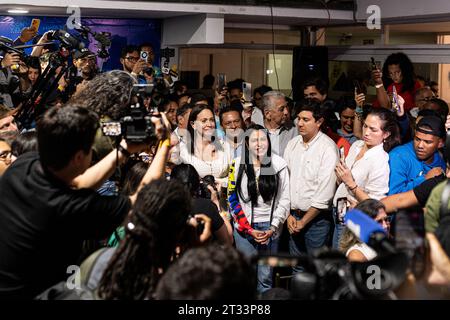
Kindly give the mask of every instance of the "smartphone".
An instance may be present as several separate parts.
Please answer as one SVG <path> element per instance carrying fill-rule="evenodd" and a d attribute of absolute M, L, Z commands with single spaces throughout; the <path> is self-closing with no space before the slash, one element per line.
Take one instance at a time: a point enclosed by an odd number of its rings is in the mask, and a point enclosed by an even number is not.
<path fill-rule="evenodd" d="M 398 111 L 399 108 L 398 97 L 397 91 L 395 85 L 393 85 L 392 102 L 392 106 L 395 111 Z"/>
<path fill-rule="evenodd" d="M 372 70 L 377 70 L 378 68 L 374 58 L 372 56 L 371 59 L 371 64 Z"/>
<path fill-rule="evenodd" d="M 218 92 L 221 92 L 226 85 L 226 74 L 222 73 L 218 73 L 217 78 L 218 84 L 217 89 L 218 87 Z"/>
<path fill-rule="evenodd" d="M 340 159 L 343 163 L 345 160 L 345 151 L 344 147 L 340 147 L 339 151 Z"/>
<path fill-rule="evenodd" d="M 242 85 L 242 89 L 244 101 L 248 102 L 251 101 L 252 91 L 252 87 L 251 83 L 247 82 L 243 82 Z"/>
<path fill-rule="evenodd" d="M 424 214 L 422 207 L 418 206 L 412 208 L 401 210 L 395 214 L 395 216 L 391 224 L 392 235 L 394 236 L 395 248 L 400 251 L 405 252 L 409 259 L 409 268 L 416 277 L 421 277 L 425 271 L 426 265 L 426 244 L 425 237 Z"/>
<path fill-rule="evenodd" d="M 359 94 L 364 93 L 358 80 L 355 80 L 353 81 L 354 85 L 356 94 Z"/>
<path fill-rule="evenodd" d="M 344 223 L 344 218 L 348 209 L 349 206 L 348 201 L 346 197 L 341 198 L 337 199 L 337 210 L 335 220 L 336 224 L 343 225 Z"/>
<path fill-rule="evenodd" d="M 40 24 L 40 19 L 32 19 L 32 21 L 30 27 L 35 29 L 36 32 L 38 32 Z"/>
<path fill-rule="evenodd" d="M 141 51 L 140 54 L 140 59 L 145 61 L 146 63 L 149 56 L 149 52 L 145 51 Z"/>

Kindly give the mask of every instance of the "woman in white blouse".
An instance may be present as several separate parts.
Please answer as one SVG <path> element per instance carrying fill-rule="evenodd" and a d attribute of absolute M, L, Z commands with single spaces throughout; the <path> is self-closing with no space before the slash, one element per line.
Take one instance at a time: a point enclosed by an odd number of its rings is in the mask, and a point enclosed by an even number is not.
<path fill-rule="evenodd" d="M 227 178 L 229 166 L 232 160 L 230 154 L 224 149 L 223 142 L 216 138 L 216 127 L 214 115 L 212 108 L 207 105 L 201 104 L 193 107 L 188 120 L 188 132 L 190 133 L 185 141 L 180 142 L 180 163 L 192 164 L 202 178 L 208 175 L 213 175 L 217 182 L 226 187 Z"/>
<path fill-rule="evenodd" d="M 376 251 L 360 240 L 347 228 L 345 228 L 339 243 L 339 250 L 344 253 L 349 261 L 358 262 L 364 262 L 372 260 L 377 256 Z M 386 209 L 384 205 L 381 201 L 373 199 L 368 199 L 359 203 L 355 208 L 366 214 L 381 225 L 387 234 L 389 234 L 390 228 L 390 219 L 386 212 Z"/>
<path fill-rule="evenodd" d="M 333 238 L 333 248 L 337 249 L 340 237 L 344 228 L 343 219 L 350 202 L 359 202 L 369 198 L 378 199 L 384 198 L 389 190 L 389 159 L 388 152 L 394 147 L 400 143 L 400 136 L 395 113 L 389 110 L 382 108 L 373 108 L 369 112 L 364 120 L 363 131 L 363 139 L 353 143 L 350 149 L 348 156 L 337 165 L 335 170 L 339 185 L 337 190 L 333 199 L 333 209 L 335 224 L 335 228 Z"/>

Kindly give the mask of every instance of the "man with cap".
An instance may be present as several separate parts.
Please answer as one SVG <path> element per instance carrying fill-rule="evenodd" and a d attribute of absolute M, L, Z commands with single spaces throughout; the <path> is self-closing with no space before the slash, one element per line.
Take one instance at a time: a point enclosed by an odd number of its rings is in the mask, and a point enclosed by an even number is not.
<path fill-rule="evenodd" d="M 413 141 L 395 148 L 389 154 L 390 176 L 388 195 L 397 194 L 411 190 L 426 180 L 444 174 L 446 166 L 444 161 L 438 150 L 443 147 L 446 133 L 443 121 L 438 116 L 425 116 L 417 124 Z"/>
<path fill-rule="evenodd" d="M 89 81 L 98 73 L 97 61 L 96 60 L 96 55 L 87 48 L 82 48 L 81 50 L 77 50 L 73 55 L 73 61 L 74 69 L 76 73 L 75 77 L 70 80 L 75 82 L 70 84 L 75 91 L 75 95 L 81 91 L 87 83 Z"/>
<path fill-rule="evenodd" d="M 73 63 L 79 72 L 79 75 L 85 80 L 90 80 L 94 77 L 98 70 L 97 66 L 96 55 L 87 48 L 85 48 L 76 51 L 73 56 Z"/>

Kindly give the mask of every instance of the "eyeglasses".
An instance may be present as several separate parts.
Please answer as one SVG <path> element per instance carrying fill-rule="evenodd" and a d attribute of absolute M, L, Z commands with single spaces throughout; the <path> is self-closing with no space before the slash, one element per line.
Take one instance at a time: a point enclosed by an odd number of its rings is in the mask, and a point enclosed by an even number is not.
<path fill-rule="evenodd" d="M 137 57 L 133 57 L 129 56 L 130 57 L 126 57 L 124 58 L 128 60 L 129 61 L 136 62 L 141 58 Z"/>
<path fill-rule="evenodd" d="M 4 151 L 0 152 L 0 161 L 2 161 L 6 163 L 10 163 L 11 161 L 11 156 L 12 154 L 10 150 L 8 151 Z"/>

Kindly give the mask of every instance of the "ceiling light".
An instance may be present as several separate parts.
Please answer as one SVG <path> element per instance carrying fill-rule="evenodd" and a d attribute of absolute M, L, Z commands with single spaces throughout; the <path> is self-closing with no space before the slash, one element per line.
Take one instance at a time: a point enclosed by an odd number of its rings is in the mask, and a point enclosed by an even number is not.
<path fill-rule="evenodd" d="M 29 10 L 23 9 L 11 9 L 6 11 L 9 13 L 14 14 L 25 14 L 29 13 Z"/>

